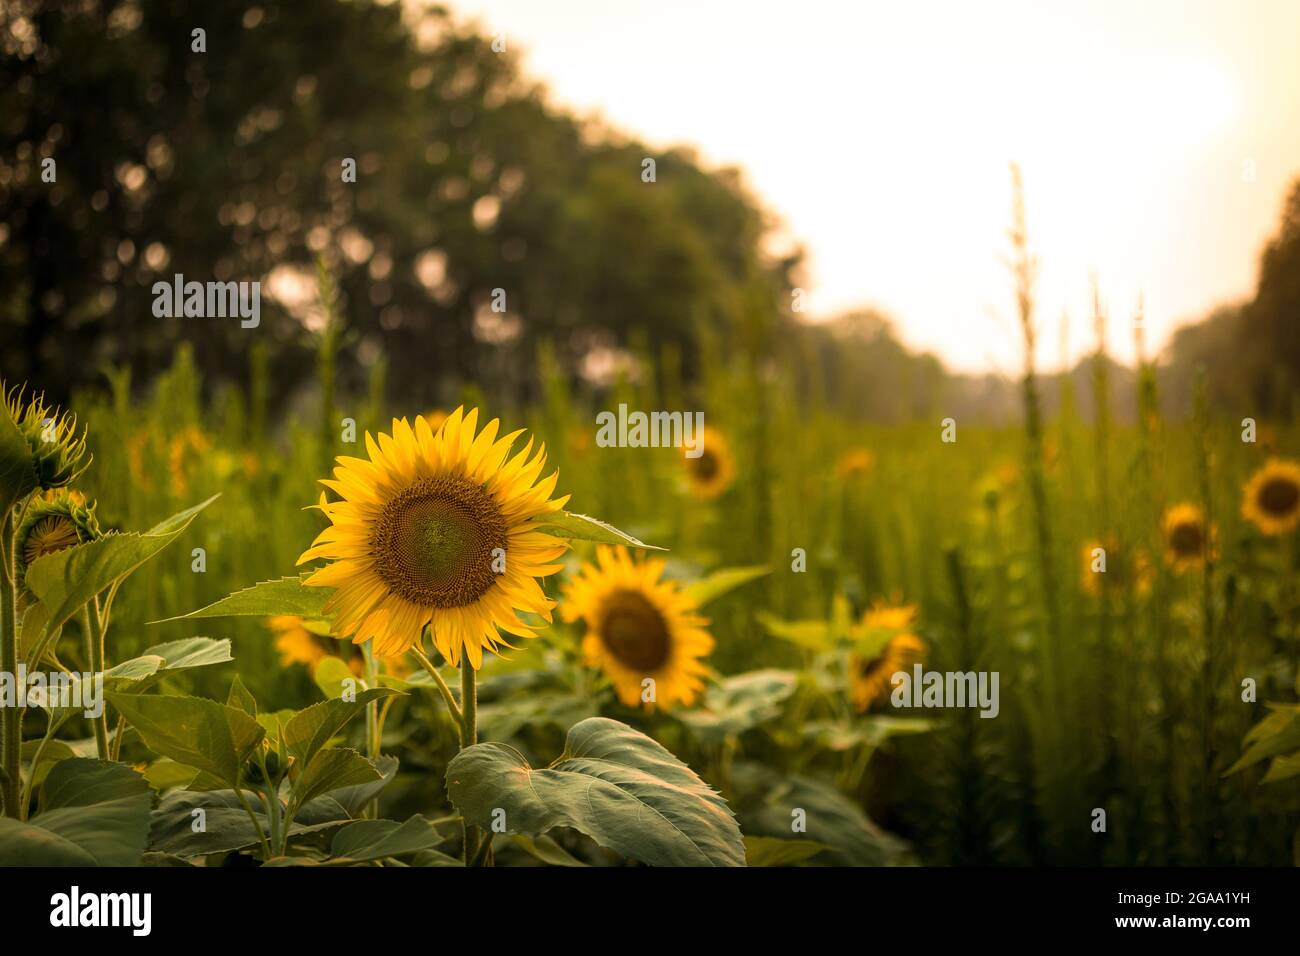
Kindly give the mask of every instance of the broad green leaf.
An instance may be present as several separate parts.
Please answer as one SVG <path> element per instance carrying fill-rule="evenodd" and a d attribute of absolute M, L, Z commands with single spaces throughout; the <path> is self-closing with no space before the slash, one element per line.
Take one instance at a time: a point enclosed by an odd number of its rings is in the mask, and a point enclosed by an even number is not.
<path fill-rule="evenodd" d="M 727 803 L 689 768 L 654 740 L 618 721 L 597 717 L 582 721 L 569 731 L 564 754 L 548 768 L 534 770 L 517 750 L 500 743 L 479 744 L 463 750 L 447 765 L 448 796 L 470 822 L 487 829 L 494 821 L 494 810 L 504 810 L 506 832 L 538 836 L 559 825 L 574 828 L 617 853 L 655 866 L 744 866 L 744 850 L 739 828 Z"/>
<path fill-rule="evenodd" d="M 317 804 L 328 803 L 349 817 L 359 817 L 367 804 L 380 793 L 394 778 L 399 767 L 399 761 L 393 755 L 381 755 L 368 763 L 377 771 L 377 778 L 358 785 L 339 788 L 304 805 L 308 809 L 315 808 Z"/>
<path fill-rule="evenodd" d="M 852 722 L 834 721 L 806 721 L 800 728 L 800 734 L 807 740 L 819 747 L 839 753 L 860 746 L 872 748 L 878 747 L 891 737 L 929 732 L 934 726 L 934 722 L 924 718 L 881 716 L 858 718 Z"/>
<path fill-rule="evenodd" d="M 139 863 L 149 834 L 151 795 L 145 779 L 125 765 L 84 758 L 71 758 L 60 761 L 49 773 L 43 788 L 43 811 L 26 823 L 6 818 L 0 819 L 0 865 L 29 866 L 130 866 Z"/>
<path fill-rule="evenodd" d="M 825 845 L 826 849 L 817 859 L 819 863 L 840 866 L 880 866 L 905 864 L 911 860 L 907 844 L 884 831 L 868 818 L 857 803 L 823 781 L 797 775 L 788 775 L 755 763 L 741 763 L 733 767 L 733 785 L 739 795 L 736 808 L 746 835 L 788 838 L 794 821 L 792 810 L 802 811 L 799 818 L 806 828 L 799 836 Z"/>
<path fill-rule="evenodd" d="M 607 523 L 588 516 L 565 511 L 560 511 L 537 518 L 537 530 L 549 535 L 576 540 L 583 540 L 609 544 L 620 544 L 639 549 L 650 550 L 668 550 L 660 547 L 649 545 Z"/>
<path fill-rule="evenodd" d="M 265 581 L 233 593 L 209 605 L 186 614 L 151 622 L 158 623 L 188 619 L 245 616 L 265 617 L 283 615 L 292 615 L 309 618 L 321 618 L 324 614 L 324 605 L 333 592 L 330 588 L 306 586 L 305 575 Z"/>
<path fill-rule="evenodd" d="M 809 651 L 822 652 L 830 649 L 833 645 L 833 636 L 827 622 L 818 620 L 786 621 L 765 612 L 757 612 L 756 617 L 769 634 L 792 643 Z"/>
<path fill-rule="evenodd" d="M 300 711 L 284 724 L 284 741 L 290 755 L 294 757 L 302 768 L 307 766 L 315 754 L 320 750 L 351 720 L 364 711 L 364 705 L 372 701 L 395 695 L 401 692 L 390 688 L 375 688 L 362 691 L 356 695 L 355 702 L 337 698 L 324 701 Z"/>
<path fill-rule="evenodd" d="M 740 734 L 780 715 L 782 703 L 791 696 L 797 687 L 798 678 L 795 672 L 775 669 L 764 669 L 727 677 L 707 690 L 700 709 L 680 712 L 679 719 L 702 735 L 717 739 Z"/>
<path fill-rule="evenodd" d="M 195 636 L 154 645 L 143 651 L 142 655 L 157 655 L 165 660 L 165 670 L 186 669 L 229 662 L 233 661 L 230 638 L 217 639 L 199 636 Z"/>
<path fill-rule="evenodd" d="M 743 585 L 771 573 L 771 568 L 764 566 L 722 568 L 700 580 L 692 582 L 683 588 L 684 593 L 693 598 L 699 606 L 704 606 Z"/>
<path fill-rule="evenodd" d="M 232 789 L 201 792 L 178 790 L 162 796 L 152 816 L 148 850 L 190 858 L 254 847 L 259 841 L 252 821 Z M 303 836 L 341 826 L 349 821 L 332 802 L 317 800 L 303 806 L 289 830 L 290 836 Z M 262 803 L 247 793 L 245 797 L 264 834 L 269 832 L 269 824 Z M 196 831 L 195 824 L 201 817 L 204 826 Z"/>
<path fill-rule="evenodd" d="M 425 850 L 434 850 L 445 840 L 426 819 L 417 815 L 401 823 L 389 820 L 363 820 L 348 824 L 335 833 L 329 855 L 336 860 L 345 859 L 354 862 L 364 862 L 416 853 Z"/>
<path fill-rule="evenodd" d="M 171 544 L 188 526 L 197 514 L 215 500 L 216 496 L 167 519 L 145 533 L 116 533 L 39 558 L 26 571 L 26 585 L 48 609 L 46 631 L 61 626 L 93 597 L 127 576 Z"/>
<path fill-rule="evenodd" d="M 233 787 L 238 783 L 241 766 L 266 733 L 255 719 L 242 711 L 205 698 L 117 693 L 109 693 L 109 700 L 135 729 L 149 748 L 156 753 L 205 772 Z"/>
<path fill-rule="evenodd" d="M 164 792 L 175 787 L 188 787 L 196 777 L 196 772 L 193 768 L 177 762 L 168 758 L 159 758 L 151 763 L 144 773 L 145 779 L 154 790 Z"/>
<path fill-rule="evenodd" d="M 588 864 L 576 858 L 549 836 L 532 837 L 524 834 L 514 834 L 511 840 L 535 858 L 550 866 L 574 868 L 586 868 Z"/>
<path fill-rule="evenodd" d="M 1271 763 L 1267 772 L 1260 782 L 1264 783 L 1274 783 L 1300 776 L 1300 753 L 1276 757 Z"/>
<path fill-rule="evenodd" d="M 34 766 L 29 766 L 28 773 L 31 777 L 31 786 L 33 791 L 40 787 L 51 769 L 60 761 L 78 756 L 77 752 L 64 740 L 51 739 L 43 743 L 39 740 L 27 740 L 22 745 L 22 758 L 29 763 L 37 758 L 38 749 L 40 753 L 39 762 Z"/>
<path fill-rule="evenodd" d="M 306 765 L 293 784 L 291 810 L 295 811 L 300 806 L 317 797 L 336 789 L 359 786 L 383 780 L 380 774 L 364 757 L 354 750 L 343 748 L 331 748 L 317 752 Z"/>
<path fill-rule="evenodd" d="M 751 867 L 776 867 L 793 866 L 812 858 L 827 849 L 826 845 L 815 841 L 746 835 L 744 839 L 747 865 Z"/>

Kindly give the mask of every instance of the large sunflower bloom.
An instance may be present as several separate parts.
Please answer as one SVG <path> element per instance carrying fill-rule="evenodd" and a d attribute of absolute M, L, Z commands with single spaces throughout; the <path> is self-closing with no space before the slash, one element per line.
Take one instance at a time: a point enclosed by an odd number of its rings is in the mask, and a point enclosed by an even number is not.
<path fill-rule="evenodd" d="M 1242 510 L 1243 516 L 1266 535 L 1283 535 L 1295 530 L 1300 523 L 1300 463 L 1288 460 L 1271 458 L 1252 476 L 1244 487 Z"/>
<path fill-rule="evenodd" d="M 518 611 L 533 612 L 549 623 L 554 602 L 545 596 L 537 580 L 562 568 L 553 562 L 566 551 L 567 542 L 537 530 L 540 517 L 560 510 L 568 498 L 551 499 L 559 473 L 539 478 L 546 461 L 544 445 L 534 452 L 532 439 L 513 459 L 508 456 L 522 429 L 498 439 L 498 419 L 477 430 L 478 410 L 456 409 L 436 433 L 424 418 L 394 420 L 391 435 L 365 436 L 369 460 L 340 456 L 333 479 L 321 482 L 343 499 L 318 505 L 331 522 L 298 563 L 325 557 L 333 562 L 311 574 L 306 584 L 336 588 L 324 610 L 333 617 L 333 633 L 360 643 L 373 638 L 375 652 L 384 658 L 401 654 L 416 645 L 428 624 L 436 647 L 456 667 L 464 653 L 473 669 L 482 666 L 483 653 L 507 644 L 500 631 L 520 637 L 534 637 L 535 627 L 520 619 Z"/>
<path fill-rule="evenodd" d="M 701 454 L 696 458 L 684 457 L 688 485 L 693 495 L 702 500 L 716 499 L 730 486 L 735 476 L 735 464 L 728 442 L 721 432 L 711 426 L 705 426 L 701 438 Z"/>
<path fill-rule="evenodd" d="M 1183 503 L 1167 508 L 1162 520 L 1162 528 L 1166 561 L 1177 574 L 1201 565 L 1208 559 L 1213 560 L 1217 555 L 1217 531 L 1213 525 L 1208 525 L 1200 508 L 1190 503 Z"/>
<path fill-rule="evenodd" d="M 596 563 L 584 563 L 577 575 L 565 583 L 561 615 L 568 623 L 583 619 L 587 629 L 581 646 L 587 663 L 606 672 L 621 703 L 632 708 L 641 703 L 645 679 L 653 680 L 654 703 L 667 708 L 676 703 L 690 705 L 704 686 L 700 676 L 708 670 L 702 660 L 714 647 L 714 641 L 705 628 L 709 622 L 698 614 L 698 604 L 671 581 L 660 580 L 666 563 L 657 559 L 634 561 L 625 547 L 598 546 Z"/>

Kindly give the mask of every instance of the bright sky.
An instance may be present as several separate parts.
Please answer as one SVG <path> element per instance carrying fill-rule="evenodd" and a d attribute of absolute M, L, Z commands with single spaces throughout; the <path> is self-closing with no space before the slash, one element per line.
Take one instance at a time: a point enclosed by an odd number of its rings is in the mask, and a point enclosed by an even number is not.
<path fill-rule="evenodd" d="M 1042 362 L 1059 365 L 1061 315 L 1068 310 L 1071 359 L 1091 349 L 1090 275 L 1098 274 L 1111 317 L 1110 349 L 1124 360 L 1133 356 L 1131 317 L 1139 292 L 1145 296 L 1148 342 L 1161 347 L 1174 327 L 1253 290 L 1258 252 L 1275 229 L 1288 182 L 1300 172 L 1300 0 L 1091 0 L 1087 4 L 1030 0 L 657 0 L 451 0 L 451 6 L 523 52 L 526 71 L 548 84 L 555 102 L 604 119 L 658 147 L 690 143 L 708 165 L 740 165 L 751 187 L 810 258 L 805 282 L 814 315 L 870 303 L 893 315 L 907 343 L 935 351 L 956 369 L 1013 371 L 1020 366 L 1019 338 L 1003 256 L 1009 211 L 1009 160 L 1024 170 L 1031 241 L 1042 263 L 1038 314 Z"/>

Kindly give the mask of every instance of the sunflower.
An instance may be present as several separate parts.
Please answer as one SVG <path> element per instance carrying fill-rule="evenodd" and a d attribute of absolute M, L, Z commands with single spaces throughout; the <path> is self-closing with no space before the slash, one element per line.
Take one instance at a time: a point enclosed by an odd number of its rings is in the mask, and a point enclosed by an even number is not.
<path fill-rule="evenodd" d="M 715 642 L 705 628 L 709 622 L 698 614 L 698 604 L 671 581 L 660 580 L 665 564 L 657 559 L 634 561 L 626 548 L 601 545 L 597 548 L 596 563 L 585 562 L 577 575 L 565 583 L 561 615 L 568 623 L 583 619 L 587 629 L 581 646 L 588 665 L 601 668 L 609 678 L 621 703 L 632 708 L 642 701 L 643 681 L 653 679 L 654 700 L 645 703 L 669 707 L 678 702 L 688 706 L 704 687 L 700 676 L 707 671 L 702 658 L 712 650 Z"/>
<path fill-rule="evenodd" d="M 436 433 L 425 418 L 393 420 L 392 435 L 365 436 L 369 460 L 340 456 L 333 479 L 320 482 L 343 499 L 317 505 L 332 522 L 299 559 L 299 564 L 319 558 L 333 561 L 307 578 L 308 585 L 337 588 L 325 604 L 336 634 L 360 643 L 373 638 L 375 653 L 386 658 L 402 654 L 417 644 L 426 625 L 430 625 L 435 647 L 456 667 L 464 654 L 474 669 L 481 667 L 484 653 L 508 644 L 500 632 L 532 638 L 535 628 L 517 616 L 522 609 L 550 621 L 553 602 L 544 595 L 537 579 L 562 569 L 555 561 L 569 547 L 566 541 L 538 531 L 540 517 L 561 510 L 568 498 L 551 499 L 559 473 L 538 480 L 546 461 L 544 445 L 533 454 L 533 440 L 512 459 L 508 456 L 522 429 L 498 439 L 499 421 L 495 419 L 478 431 L 478 410 L 456 409 Z"/>
<path fill-rule="evenodd" d="M 695 497 L 705 500 L 716 499 L 729 487 L 735 477 L 735 464 L 729 445 L 722 433 L 711 426 L 705 425 L 701 437 L 701 454 L 696 458 L 683 457 L 690 490 Z"/>
<path fill-rule="evenodd" d="M 16 533 L 16 561 L 17 581 L 24 581 L 27 567 L 40 558 L 98 538 L 102 535 L 95 513 L 95 503 L 88 503 L 82 492 L 66 489 L 53 489 L 35 496 L 28 505 L 22 521 Z"/>
<path fill-rule="evenodd" d="M 423 417 L 428 423 L 431 429 L 436 433 L 449 417 L 446 411 L 438 408 L 434 408 L 424 413 Z"/>
<path fill-rule="evenodd" d="M 1293 531 L 1300 523 L 1300 463 L 1271 457 L 1249 480 L 1243 490 L 1242 515 L 1266 535 L 1282 535 Z"/>
<path fill-rule="evenodd" d="M 841 454 L 837 462 L 836 473 L 842 479 L 850 479 L 868 474 L 873 468 L 875 461 L 875 456 L 868 448 L 856 447 L 848 450 Z"/>
<path fill-rule="evenodd" d="M 1166 561 L 1177 574 L 1214 559 L 1217 555 L 1217 531 L 1213 525 L 1207 525 L 1199 507 L 1189 503 L 1183 503 L 1168 508 L 1163 516 L 1162 523 Z"/>
<path fill-rule="evenodd" d="M 1094 597 L 1099 596 L 1105 591 L 1119 591 L 1131 585 L 1138 594 L 1146 594 L 1150 589 L 1152 573 L 1151 565 L 1146 553 L 1139 549 L 1131 552 L 1116 540 L 1111 538 L 1106 541 L 1094 540 L 1085 543 L 1081 548 L 1081 588 L 1084 593 Z M 1096 557 L 1095 552 L 1099 549 L 1105 550 L 1105 572 L 1095 568 Z"/>
<path fill-rule="evenodd" d="M 267 627 L 275 634 L 274 647 L 280 653 L 280 665 L 286 668 L 296 664 L 304 664 L 312 674 L 320 661 L 329 656 L 335 656 L 335 650 L 330 639 L 309 629 L 302 618 L 296 615 L 278 615 L 267 619 Z M 354 675 L 362 676 L 365 670 L 364 659 L 360 654 L 354 654 L 347 659 L 348 666 Z"/>
<path fill-rule="evenodd" d="M 855 708 L 860 713 L 865 713 L 877 700 L 887 696 L 892 687 L 892 677 L 896 672 L 910 670 L 913 664 L 923 661 L 927 648 L 925 642 L 911 631 L 916 621 L 917 612 L 915 605 L 891 604 L 877 601 L 864 614 L 859 625 L 852 630 L 851 636 L 858 638 L 870 637 L 871 633 L 883 631 L 894 632 L 888 639 L 879 653 L 870 658 L 852 654 L 849 661 L 850 673 L 850 695 Z"/>

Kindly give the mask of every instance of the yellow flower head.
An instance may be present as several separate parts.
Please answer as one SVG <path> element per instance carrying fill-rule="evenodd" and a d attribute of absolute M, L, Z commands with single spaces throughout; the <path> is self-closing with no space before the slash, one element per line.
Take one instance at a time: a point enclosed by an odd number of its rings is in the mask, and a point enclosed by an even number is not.
<path fill-rule="evenodd" d="M 715 646 L 706 628 L 708 621 L 699 615 L 697 603 L 671 581 L 660 580 L 665 565 L 661 559 L 633 560 L 625 547 L 598 546 L 596 563 L 585 562 L 577 575 L 565 583 L 561 614 L 567 622 L 583 620 L 587 629 L 581 646 L 588 665 L 601 668 L 611 681 L 621 703 L 632 708 L 643 702 L 644 680 L 653 679 L 654 701 L 644 701 L 648 707 L 692 703 L 704 685 L 700 677 L 708 670 L 702 660 Z"/>
<path fill-rule="evenodd" d="M 703 428 L 701 454 L 696 458 L 683 457 L 690 490 L 695 497 L 704 500 L 715 500 L 730 486 L 735 476 L 735 463 L 728 443 L 722 433 L 710 425 Z"/>
<path fill-rule="evenodd" d="M 886 697 L 892 688 L 892 677 L 896 672 L 909 670 L 913 664 L 923 661 L 927 648 L 926 643 L 912 631 L 916 623 L 917 606 L 898 603 L 892 604 L 877 600 L 863 615 L 859 624 L 850 635 L 858 640 L 869 639 L 873 632 L 894 632 L 887 639 L 879 653 L 873 656 L 851 655 L 849 660 L 850 678 L 850 696 L 856 710 L 863 714 L 878 700 Z"/>
<path fill-rule="evenodd" d="M 298 563 L 324 558 L 332 562 L 309 576 L 307 584 L 335 588 L 324 609 L 332 616 L 334 633 L 360 643 L 373 638 L 375 653 L 385 657 L 399 655 L 416 645 L 428 624 L 436 647 L 456 667 L 464 654 L 474 669 L 481 667 L 484 653 L 508 645 L 500 632 L 531 638 L 536 628 L 517 616 L 523 610 L 550 621 L 553 602 L 544 595 L 537 579 L 562 569 L 555 561 L 568 548 L 567 542 L 537 530 L 540 517 L 561 510 L 568 498 L 551 499 L 559 473 L 539 478 L 546 461 L 544 445 L 534 453 L 532 439 L 515 457 L 508 457 L 522 429 L 498 439 L 499 421 L 495 419 L 478 431 L 478 410 L 456 409 L 436 433 L 424 418 L 394 420 L 391 435 L 365 436 L 369 459 L 340 457 L 332 479 L 320 482 L 343 499 L 318 505 L 331 522 Z"/>
<path fill-rule="evenodd" d="M 1244 487 L 1242 510 L 1243 516 L 1266 535 L 1283 535 L 1295 530 L 1300 523 L 1300 462 L 1271 458 L 1252 476 Z"/>
<path fill-rule="evenodd" d="M 99 538 L 102 534 L 95 513 L 95 504 L 88 501 L 80 491 L 66 489 L 52 489 L 34 496 L 27 506 L 22 522 L 16 531 L 16 561 L 17 581 L 22 582 L 25 578 L 27 568 L 41 557 Z"/>
<path fill-rule="evenodd" d="M 1177 574 L 1203 564 L 1217 557 L 1217 529 L 1212 525 L 1208 525 L 1200 508 L 1190 503 L 1183 503 L 1167 508 L 1162 520 L 1162 528 L 1166 561 Z"/>
<path fill-rule="evenodd" d="M 868 474 L 874 466 L 875 460 L 874 454 L 867 448 L 858 447 L 847 450 L 838 459 L 836 469 L 837 475 L 842 479 L 849 479 Z"/>
<path fill-rule="evenodd" d="M 447 412 L 442 409 L 435 408 L 428 411 L 422 416 L 428 423 L 431 429 L 435 432 L 439 430 L 449 417 Z"/>
<path fill-rule="evenodd" d="M 1096 597 L 1104 592 L 1117 593 L 1130 586 L 1139 594 L 1146 594 L 1150 590 L 1152 575 L 1151 564 L 1146 553 L 1140 549 L 1131 551 L 1113 538 L 1108 538 L 1105 542 L 1098 540 L 1087 541 L 1081 548 L 1081 570 L 1080 585 L 1084 593 Z"/>

